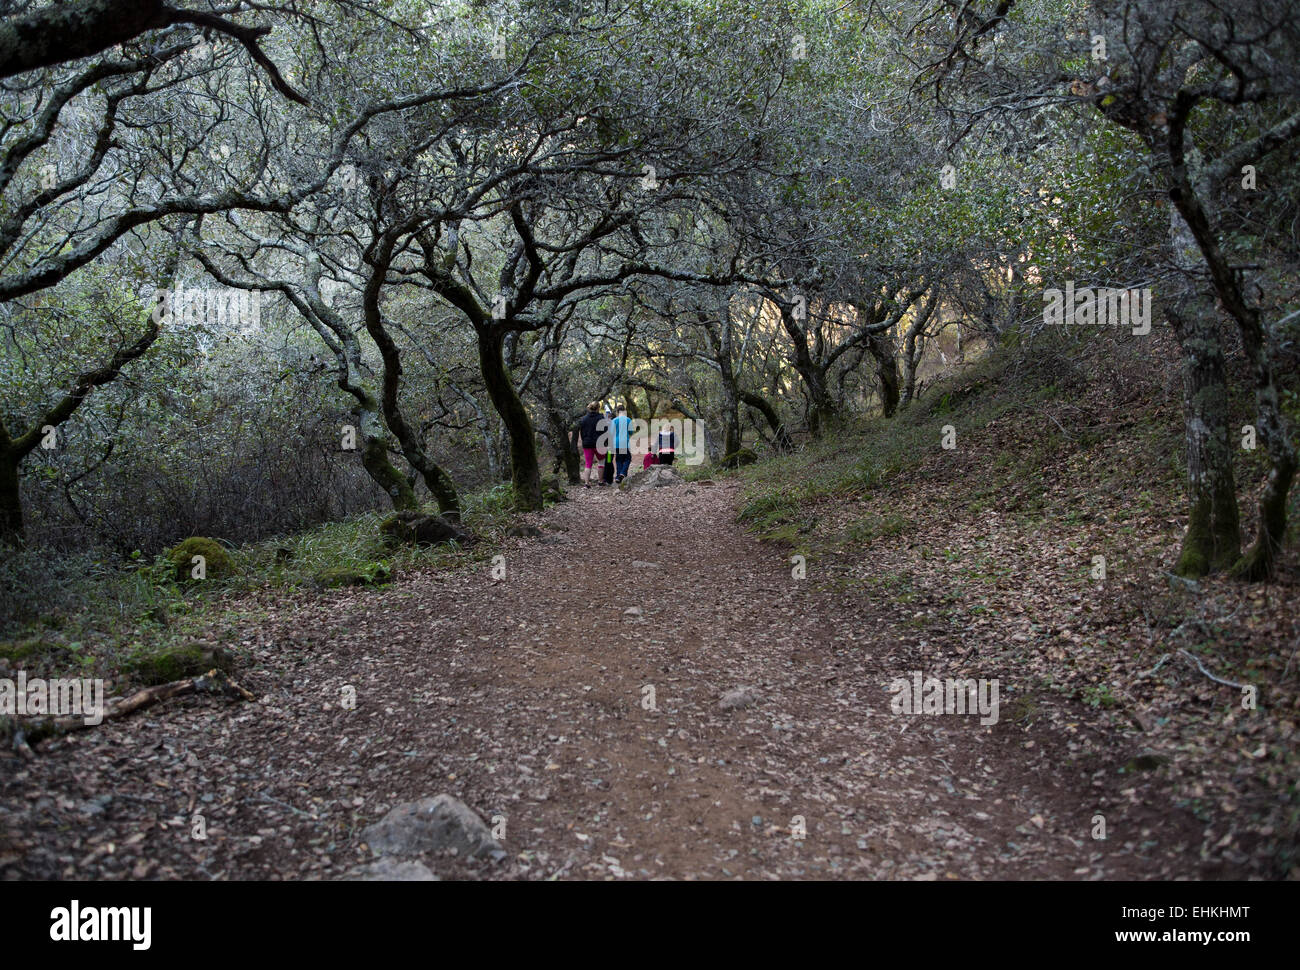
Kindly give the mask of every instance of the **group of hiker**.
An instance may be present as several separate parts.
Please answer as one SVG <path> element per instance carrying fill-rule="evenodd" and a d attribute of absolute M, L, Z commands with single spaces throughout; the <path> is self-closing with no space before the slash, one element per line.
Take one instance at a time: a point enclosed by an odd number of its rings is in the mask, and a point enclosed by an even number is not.
<path fill-rule="evenodd" d="M 584 454 L 585 468 L 583 480 L 583 487 L 616 485 L 628 476 L 634 450 L 643 454 L 643 469 L 655 464 L 671 465 L 675 457 L 677 442 L 675 429 L 670 426 L 660 429 L 651 442 L 649 435 L 635 440 L 633 423 L 626 413 L 626 405 L 618 405 L 616 413 L 607 407 L 602 414 L 599 403 L 591 402 L 576 428 Z"/>

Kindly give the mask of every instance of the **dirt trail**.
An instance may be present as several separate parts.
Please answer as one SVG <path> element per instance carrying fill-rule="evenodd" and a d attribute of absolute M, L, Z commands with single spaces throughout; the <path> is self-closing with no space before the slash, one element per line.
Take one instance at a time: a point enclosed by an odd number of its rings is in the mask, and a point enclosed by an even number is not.
<path fill-rule="evenodd" d="M 256 662 L 236 676 L 263 699 L 254 706 L 194 698 L 49 745 L 36 761 L 0 760 L 0 872 L 10 878 L 336 878 L 367 857 L 358 832 L 398 803 L 446 791 L 485 817 L 505 816 L 508 859 L 495 864 L 443 857 L 424 861 L 445 878 L 1145 878 L 1197 874 L 1199 829 L 1172 821 L 1155 795 L 1123 790 L 1103 743 L 1090 755 L 1081 736 L 1031 736 L 1009 719 L 984 727 L 976 716 L 901 716 L 890 713 L 888 682 L 914 671 L 981 678 L 977 659 L 928 657 L 915 631 L 901 636 L 881 604 L 794 579 L 785 552 L 746 538 L 733 523 L 734 485 L 664 487 L 638 496 L 576 488 L 570 501 L 537 518 L 545 538 L 510 540 L 505 550 L 506 578 L 494 583 L 488 565 L 404 579 L 385 591 L 335 591 L 272 614 L 263 626 L 242 632 Z M 753 705 L 723 710 L 719 696 L 742 685 L 754 690 Z M 1092 840 L 1093 817 L 1100 812 L 1123 838 Z M 344 685 L 356 687 L 357 709 L 341 709 Z M 202 814 L 207 839 L 193 839 L 195 813 Z M 806 838 L 791 836 L 796 815 L 804 819 Z M 653 687 L 656 710 L 643 707 L 646 686 Z"/>

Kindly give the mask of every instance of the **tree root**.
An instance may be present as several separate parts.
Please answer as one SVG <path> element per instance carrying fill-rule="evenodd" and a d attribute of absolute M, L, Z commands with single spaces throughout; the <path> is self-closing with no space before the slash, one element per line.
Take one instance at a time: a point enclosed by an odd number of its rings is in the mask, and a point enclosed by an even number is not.
<path fill-rule="evenodd" d="M 100 723 L 123 717 L 164 700 L 195 693 L 218 694 L 247 701 L 255 701 L 255 696 L 232 680 L 222 671 L 215 668 L 202 675 L 142 689 L 106 706 Z M 79 716 L 53 716 L 49 717 L 16 720 L 12 728 L 12 747 L 25 757 L 34 757 L 31 746 L 49 738 L 95 726 Z"/>

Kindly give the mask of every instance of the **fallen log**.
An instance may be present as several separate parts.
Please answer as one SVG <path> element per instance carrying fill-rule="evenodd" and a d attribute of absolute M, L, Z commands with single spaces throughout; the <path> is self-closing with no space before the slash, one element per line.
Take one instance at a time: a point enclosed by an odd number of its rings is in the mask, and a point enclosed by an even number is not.
<path fill-rule="evenodd" d="M 126 697 L 106 705 L 102 719 L 98 723 L 123 717 L 164 700 L 195 693 L 219 694 L 247 701 L 255 701 L 255 696 L 232 680 L 221 670 L 215 668 L 204 674 L 142 689 Z M 32 756 L 31 745 L 50 738 L 94 726 L 81 716 L 49 716 L 40 718 L 18 719 L 14 722 L 12 740 L 13 746 L 21 755 Z"/>

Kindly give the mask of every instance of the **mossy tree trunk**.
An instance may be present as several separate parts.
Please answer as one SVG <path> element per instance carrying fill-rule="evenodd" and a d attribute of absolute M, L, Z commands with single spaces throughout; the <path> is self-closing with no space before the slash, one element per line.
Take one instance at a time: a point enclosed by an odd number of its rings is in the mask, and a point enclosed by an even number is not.
<path fill-rule="evenodd" d="M 561 412 L 554 407 L 549 407 L 546 412 L 556 457 L 560 465 L 564 469 L 568 482 L 575 485 L 581 484 L 581 464 L 576 437 L 577 431 Z"/>
<path fill-rule="evenodd" d="M 905 408 L 915 399 L 916 393 L 917 371 L 920 366 L 926 330 L 939 302 L 939 287 L 935 286 L 931 289 L 930 294 L 924 305 L 904 332 L 902 357 L 903 373 L 903 381 L 899 403 L 899 409 Z M 957 351 L 959 360 L 961 355 L 961 331 L 959 323 L 958 328 Z"/>
<path fill-rule="evenodd" d="M 1228 425 L 1228 400 L 1225 363 L 1218 328 L 1211 308 L 1198 298 L 1185 312 L 1170 308 L 1166 312 L 1182 352 L 1185 416 L 1185 433 L 1189 520 L 1175 574 L 1188 577 L 1199 577 L 1231 567 L 1240 555 L 1241 535 L 1233 469 L 1232 443 Z"/>
<path fill-rule="evenodd" d="M 490 325 L 476 327 L 480 366 L 489 397 L 503 421 L 509 442 L 511 475 L 517 507 L 522 511 L 540 511 L 543 505 L 534 427 L 525 407 L 515 388 L 513 380 L 504 360 L 504 330 Z"/>
<path fill-rule="evenodd" d="M 10 447 L 0 448 L 0 544 L 21 545 L 24 540 L 23 510 L 19 485 L 19 468 L 21 457 Z M 7 439 L 7 435 L 0 428 L 0 435 Z"/>
<path fill-rule="evenodd" d="M 1258 524 L 1255 538 L 1251 546 L 1231 570 L 1239 578 L 1256 581 L 1273 577 L 1284 542 L 1287 523 L 1287 500 L 1297 469 L 1297 460 L 1287 424 L 1280 408 L 1279 394 L 1272 367 L 1271 354 L 1266 335 L 1256 313 L 1253 326 L 1242 328 L 1247 354 L 1254 370 L 1258 438 L 1269 454 L 1270 468 L 1258 506 Z"/>
<path fill-rule="evenodd" d="M 425 454 L 418 438 L 402 418 L 397 399 L 401 372 L 400 353 L 389 337 L 379 315 L 378 302 L 390 251 L 384 249 L 385 237 L 379 237 L 367 253 L 372 269 L 364 294 L 364 324 L 380 346 L 383 369 L 380 398 L 372 392 L 365 377 L 364 356 L 354 322 L 345 319 L 325 301 L 321 293 L 322 263 L 313 253 L 303 253 L 307 274 L 299 287 L 280 280 L 269 285 L 231 275 L 201 253 L 196 254 L 210 275 L 226 286 L 256 290 L 266 288 L 280 292 L 296 308 L 335 357 L 337 370 L 336 385 L 354 400 L 351 412 L 357 419 L 357 434 L 362 466 L 370 477 L 389 497 L 397 511 L 418 509 L 420 503 L 415 493 L 413 480 L 391 463 L 389 431 L 396 436 L 406 458 L 427 483 L 445 514 L 459 510 L 453 483 L 434 462 L 422 460 Z"/>
<path fill-rule="evenodd" d="M 751 392 L 741 392 L 741 400 L 747 405 L 759 411 L 764 417 L 773 434 L 777 448 L 784 451 L 792 450 L 793 442 L 784 423 L 774 407 L 761 395 Z"/>
<path fill-rule="evenodd" d="M 710 344 L 713 360 L 717 366 L 723 394 L 722 417 L 724 432 L 724 455 L 733 453 L 742 446 L 742 435 L 740 417 L 740 393 L 733 363 L 733 346 L 731 322 L 729 315 L 725 317 L 720 328 L 706 312 L 700 310 L 696 315 Z M 724 309 L 724 314 L 729 314 L 728 310 Z"/>
<path fill-rule="evenodd" d="M 809 345 L 808 332 L 795 316 L 793 305 L 781 302 L 779 306 L 783 326 L 792 343 L 793 350 L 792 361 L 795 369 L 802 379 L 807 397 L 807 422 L 810 433 L 815 437 L 821 437 L 837 411 L 832 397 L 825 366 L 815 360 Z"/>
<path fill-rule="evenodd" d="M 417 509 L 419 504 L 410 480 L 397 469 L 390 460 L 386 440 L 378 414 L 375 410 L 359 408 L 357 412 L 359 420 L 362 440 L 362 464 L 369 475 L 389 496 L 395 509 L 399 511 Z"/>
<path fill-rule="evenodd" d="M 367 330 L 379 350 L 383 367 L 381 382 L 380 404 L 386 425 L 396 438 L 405 458 L 424 481 L 437 502 L 441 516 L 452 521 L 459 521 L 461 510 L 458 494 L 450 475 L 431 458 L 424 447 L 423 435 L 406 420 L 398 399 L 402 372 L 401 352 L 385 326 L 380 305 L 380 298 L 392 257 L 396 236 L 391 232 L 376 241 L 369 254 L 373 268 L 363 294 L 364 322 Z"/>
<path fill-rule="evenodd" d="M 1212 198 L 1214 180 L 1219 173 L 1203 172 L 1194 180 L 1189 168 L 1185 128 L 1196 101 L 1180 96 L 1169 119 L 1168 135 L 1170 196 L 1202 256 L 1219 301 L 1237 324 L 1254 375 L 1257 437 L 1266 450 L 1271 464 L 1259 505 L 1259 519 L 1255 542 L 1230 570 L 1234 577 L 1255 581 L 1272 578 L 1284 539 L 1287 521 L 1287 498 L 1297 470 L 1297 459 L 1285 418 L 1281 411 L 1279 394 L 1272 366 L 1272 347 L 1259 307 L 1249 302 L 1242 287 L 1242 275 L 1231 265 L 1221 246 L 1205 201 Z M 1252 146 L 1248 145 L 1242 157 L 1254 157 Z M 1263 149 L 1260 135 L 1254 147 Z"/>
<path fill-rule="evenodd" d="M 898 410 L 901 394 L 901 383 L 898 358 L 892 330 L 872 334 L 867 338 L 867 347 L 875 363 L 875 373 L 879 382 L 882 411 L 885 418 L 892 418 Z"/>

